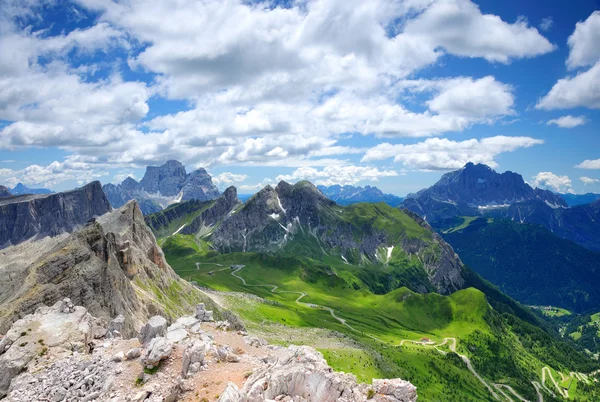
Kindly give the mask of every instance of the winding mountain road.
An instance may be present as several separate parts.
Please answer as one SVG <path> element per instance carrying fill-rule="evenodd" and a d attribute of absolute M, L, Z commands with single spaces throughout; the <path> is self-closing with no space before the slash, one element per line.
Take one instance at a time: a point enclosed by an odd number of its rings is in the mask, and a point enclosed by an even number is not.
<path fill-rule="evenodd" d="M 356 329 L 346 322 L 346 320 L 336 315 L 334 309 L 330 307 L 309 303 L 299 301 L 304 297 L 309 295 L 304 292 L 290 291 L 276 290 L 279 288 L 277 285 L 269 284 L 253 284 L 255 285 L 248 284 L 244 278 L 238 275 L 238 272 L 242 270 L 245 266 L 239 266 L 232 271 L 230 274 L 240 280 L 245 286 L 250 287 L 264 287 L 271 288 L 270 292 L 277 294 L 288 293 L 297 294 L 301 295 L 294 301 L 297 303 L 304 306 L 311 308 L 315 308 L 325 310 L 329 312 L 331 316 L 343 325 L 355 332 L 363 333 Z M 380 339 L 374 336 L 367 334 L 363 334 L 375 340 L 381 342 L 385 342 Z"/>
<path fill-rule="evenodd" d="M 460 354 L 456 352 L 457 344 L 456 338 L 448 337 L 438 344 L 429 344 L 415 340 L 405 339 L 400 341 L 400 346 L 407 342 L 426 347 L 432 347 L 444 355 L 448 353 L 438 348 L 449 343 L 449 347 L 450 351 L 458 355 L 463 361 L 473 376 L 479 380 L 496 400 L 503 401 L 514 402 L 514 399 L 509 396 L 502 388 L 511 393 L 518 401 L 525 402 L 530 402 L 521 396 L 510 386 L 506 384 L 490 384 L 480 376 L 473 366 L 469 358 L 465 355 Z M 362 334 L 382 343 L 387 343 L 380 339 L 358 330 L 346 322 L 346 320 L 336 315 L 334 309 L 330 307 L 305 302 L 301 302 L 301 299 L 309 295 L 306 292 L 278 290 L 279 286 L 271 284 L 248 284 L 245 279 L 237 274 L 246 266 L 239 266 L 232 270 L 231 275 L 239 280 L 247 287 L 265 287 L 270 288 L 270 292 L 276 294 L 290 293 L 299 295 L 295 302 L 306 307 L 327 310 L 334 319 L 351 330 Z M 547 372 L 559 395 L 568 399 L 568 391 L 564 390 L 556 381 L 553 377 L 549 367 L 542 368 L 542 376 L 541 383 L 532 381 L 538 397 L 538 402 L 544 402 L 542 388 L 553 396 L 557 396 L 545 385 L 546 375 Z M 575 378 L 586 378 L 580 373 L 569 373 L 571 375 L 575 374 Z M 232 268 L 224 268 L 213 272 L 223 271 Z M 589 374 L 592 375 L 597 374 L 600 370 Z M 200 263 L 196 263 L 198 269 Z"/>

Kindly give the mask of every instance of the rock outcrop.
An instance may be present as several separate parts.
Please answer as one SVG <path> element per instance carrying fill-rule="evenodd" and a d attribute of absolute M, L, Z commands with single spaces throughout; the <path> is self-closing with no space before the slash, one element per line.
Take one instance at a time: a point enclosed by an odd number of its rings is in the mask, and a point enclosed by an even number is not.
<path fill-rule="evenodd" d="M 47 236 L 56 236 L 63 233 L 69 233 L 84 225 L 91 219 L 107 213 L 111 210 L 109 202 L 102 190 L 100 183 L 96 181 L 85 186 L 68 192 L 47 195 L 25 195 L 6 198 L 0 200 L 0 248 L 18 244 L 32 238 L 41 238 Z"/>
<path fill-rule="evenodd" d="M 26 243 L 0 250 L 0 333 L 5 332 L 16 319 L 33 312 L 40 303 L 53 303 L 67 296 L 76 304 L 85 306 L 94 316 L 104 317 L 107 321 L 118 315 L 123 315 L 123 321 L 115 329 L 122 335 L 129 336 L 137 332 L 149 317 L 159 314 L 171 318 L 193 311 L 196 304 L 206 300 L 198 290 L 178 277 L 167 263 L 150 229 L 145 225 L 142 213 L 134 201 L 121 208 L 98 218 L 72 234 Z"/>
<path fill-rule="evenodd" d="M 230 383 L 218 402 L 254 402 L 276 400 L 285 400 L 287 396 L 295 400 L 310 402 L 364 402 L 368 399 L 378 402 L 413 402 L 417 400 L 416 387 L 410 383 L 399 379 L 389 380 L 373 380 L 372 385 L 362 384 L 357 383 L 356 377 L 350 374 L 337 373 L 332 370 L 319 352 L 307 346 L 290 346 L 279 358 L 254 372 L 239 391 L 234 384 Z"/>
<path fill-rule="evenodd" d="M 290 346 L 286 348 L 268 345 L 264 340 L 249 336 L 245 333 L 225 330 L 216 323 L 203 323 L 193 316 L 180 317 L 168 328 L 166 337 L 158 336 L 143 346 L 137 338 L 129 339 L 111 336 L 107 328 L 105 338 L 94 339 L 92 328 L 104 320 L 90 316 L 86 309 L 65 298 L 51 307 L 40 306 L 35 313 L 16 322 L 0 342 L 0 398 L 6 396 L 9 402 L 49 401 L 172 402 L 179 400 L 195 400 L 211 392 L 221 402 L 264 402 L 276 400 L 314 402 L 365 402 L 369 400 L 384 402 L 415 402 L 416 390 L 413 385 L 400 379 L 384 380 L 373 380 L 371 385 L 359 384 L 353 375 L 333 372 L 319 352 L 307 346 Z M 179 341 L 168 340 L 169 333 L 183 331 L 186 335 Z M 144 327 L 153 327 L 154 316 Z"/>
<path fill-rule="evenodd" d="M 7 394 L 12 379 L 25 369 L 32 360 L 47 353 L 49 348 L 60 349 L 67 355 L 73 351 L 84 352 L 88 350 L 89 344 L 93 339 L 92 328 L 93 318 L 84 307 L 75 307 L 69 299 L 65 299 L 58 302 L 51 307 L 42 306 L 37 308 L 34 314 L 30 314 L 15 322 L 0 342 L 0 399 Z"/>
<path fill-rule="evenodd" d="M 113 207 L 120 207 L 130 200 L 135 199 L 139 203 L 143 213 L 148 214 L 156 212 L 173 203 L 190 200 L 197 200 L 204 201 L 213 199 L 218 197 L 220 193 L 213 183 L 210 175 L 203 169 L 196 170 L 188 174 L 181 163 L 173 159 L 160 166 L 148 166 L 144 176 L 140 182 L 130 177 L 126 179 L 119 185 L 107 184 L 104 189 Z"/>

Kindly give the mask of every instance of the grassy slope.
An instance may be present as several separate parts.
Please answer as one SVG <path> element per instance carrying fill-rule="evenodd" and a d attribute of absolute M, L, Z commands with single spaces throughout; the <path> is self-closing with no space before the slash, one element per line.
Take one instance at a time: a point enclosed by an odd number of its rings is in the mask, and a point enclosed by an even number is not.
<path fill-rule="evenodd" d="M 365 346 L 365 355 L 355 356 L 356 351 L 341 350 L 322 350 L 336 369 L 355 372 L 361 379 L 367 380 L 369 376 L 400 377 L 413 381 L 419 388 L 420 397 L 424 400 L 491 400 L 488 392 L 465 368 L 464 364 L 454 355 L 443 356 L 435 350 L 408 345 L 397 347 L 402 339 L 419 339 L 425 336 L 437 341 L 452 336 L 458 339 L 460 352 L 469 355 L 477 369 L 494 381 L 511 385 L 527 398 L 536 398 L 531 382 L 546 364 L 545 353 L 551 355 L 552 339 L 546 335 L 542 342 L 528 341 L 525 347 L 510 329 L 516 325 L 525 339 L 534 330 L 516 319 L 509 324 L 495 311 L 490 309 L 484 294 L 474 289 L 467 289 L 446 297 L 435 294 L 418 295 L 403 287 L 383 295 L 373 294 L 353 272 L 352 268 L 330 255 L 334 264 L 300 258 L 247 253 L 220 255 L 207 251 L 207 245 L 189 247 L 192 236 L 176 236 L 167 243 L 165 249 L 170 263 L 181 276 L 215 289 L 254 293 L 270 301 L 238 310 L 245 320 L 253 323 L 276 322 L 295 327 L 320 327 L 343 332 Z M 247 287 L 234 277 L 228 267 L 233 264 L 246 264 L 245 268 L 238 273 L 250 284 L 274 284 L 285 290 L 309 293 L 302 301 L 331 307 L 359 332 L 345 328 L 326 311 L 295 303 L 297 293 L 273 294 L 268 287 Z M 582 362 L 576 361 L 567 366 L 553 359 L 558 369 L 569 371 Z M 383 340 L 383 344 L 369 338 L 369 334 Z M 195 262 L 203 262 L 197 270 Z M 519 309 L 517 303 L 511 308 Z"/>

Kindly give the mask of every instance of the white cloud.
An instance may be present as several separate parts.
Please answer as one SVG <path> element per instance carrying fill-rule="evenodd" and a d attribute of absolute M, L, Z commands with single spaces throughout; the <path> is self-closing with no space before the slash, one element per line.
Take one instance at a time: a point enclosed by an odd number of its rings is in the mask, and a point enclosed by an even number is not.
<path fill-rule="evenodd" d="M 554 24 L 553 18 L 549 16 L 550 17 L 547 17 L 543 18 L 539 25 L 540 29 L 543 31 L 549 31 L 552 27 Z"/>
<path fill-rule="evenodd" d="M 541 172 L 534 176 L 533 177 L 532 187 L 546 188 L 555 192 L 563 193 L 568 192 L 573 192 L 572 188 L 572 182 L 568 176 L 559 176 L 551 172 Z"/>
<path fill-rule="evenodd" d="M 540 100 L 536 106 L 537 109 L 544 109 L 548 110 L 555 109 L 566 109 L 580 107 L 586 107 L 592 109 L 600 109 L 600 61 L 588 70 L 580 73 L 573 77 L 569 77 L 561 79 L 555 84 L 547 95 Z"/>
<path fill-rule="evenodd" d="M 12 187 L 19 182 L 29 186 L 53 188 L 55 185 L 65 181 L 75 181 L 79 186 L 109 174 L 105 171 L 99 170 L 94 166 L 77 162 L 61 162 L 55 161 L 46 166 L 32 165 L 20 170 L 6 169 L 0 169 L 0 182 L 5 183 Z"/>
<path fill-rule="evenodd" d="M 598 45 L 600 42 L 600 11 L 594 11 L 585 21 L 577 23 L 574 31 L 568 39 L 568 44 L 570 48 L 569 56 L 566 63 L 569 69 L 593 65 L 600 60 L 600 48 Z"/>
<path fill-rule="evenodd" d="M 71 154 L 64 163 L 84 163 L 100 172 L 109 168 L 130 169 L 175 158 L 187 164 L 211 166 L 219 165 L 317 167 L 348 165 L 347 155 L 362 153 L 363 149 L 339 144 L 339 137 L 347 132 L 382 137 L 423 137 L 464 130 L 476 124 L 491 124 L 497 119 L 514 114 L 514 89 L 490 76 L 481 78 L 462 77 L 421 81 L 431 98 L 417 111 L 400 102 L 399 91 L 407 77 L 447 56 L 472 57 L 503 63 L 551 52 L 554 46 L 523 18 L 511 24 L 494 15 L 485 14 L 469 0 L 317 0 L 291 3 L 289 9 L 262 2 L 205 0 L 154 1 L 151 8 L 146 1 L 78 0 L 77 5 L 94 11 L 96 25 L 54 35 L 18 25 L 23 15 L 43 22 L 42 3 L 11 1 L 0 16 L 0 119 L 12 122 L 0 129 L 0 149 L 36 147 L 59 147 Z M 187 100 L 190 109 L 158 117 L 148 108 L 152 97 Z M 127 64 L 152 83 L 124 81 L 119 71 L 121 61 L 110 52 L 116 48 L 127 53 Z M 93 64 L 97 58 L 81 58 L 104 51 L 109 67 Z M 406 86 L 408 92 L 422 89 Z"/>
<path fill-rule="evenodd" d="M 407 22 L 404 32 L 410 36 L 417 37 L 434 48 L 442 47 L 452 54 L 468 57 L 482 57 L 490 61 L 506 63 L 513 58 L 531 57 L 547 53 L 554 50 L 554 46 L 535 29 L 529 26 L 527 21 L 521 18 L 512 24 L 504 22 L 498 16 L 489 14 L 482 14 L 477 5 L 468 0 L 458 0 L 454 1 L 435 1 L 417 18 Z"/>
<path fill-rule="evenodd" d="M 587 123 L 587 119 L 583 116 L 577 116 L 568 115 L 555 119 L 550 120 L 545 124 L 550 125 L 554 124 L 559 127 L 564 128 L 573 128 Z"/>
<path fill-rule="evenodd" d="M 302 167 L 296 170 L 292 173 L 288 175 L 279 175 L 276 179 L 277 182 L 282 180 L 290 182 L 296 182 L 302 180 L 308 180 L 313 182 L 318 185 L 325 185 L 327 186 L 336 184 L 345 185 L 353 185 L 362 181 L 377 181 L 382 177 L 394 177 L 399 175 L 395 170 L 381 170 L 375 167 L 348 165 L 346 166 L 327 166 L 321 170 L 310 167 Z"/>
<path fill-rule="evenodd" d="M 571 49 L 566 63 L 570 70 L 580 67 L 591 66 L 587 71 L 579 72 L 577 75 L 560 79 L 552 88 L 549 93 L 540 100 L 536 106 L 537 109 L 566 109 L 580 107 L 586 107 L 592 109 L 600 109 L 600 46 L 600 11 L 595 11 L 583 22 L 578 22 L 574 31 L 568 39 L 568 44 Z"/>
<path fill-rule="evenodd" d="M 518 137 L 496 136 L 480 139 L 473 139 L 462 141 L 454 141 L 442 138 L 431 138 L 419 143 L 409 145 L 384 143 L 376 146 L 367 151 L 362 161 L 367 162 L 392 158 L 397 162 L 409 168 L 433 170 L 449 170 L 461 168 L 468 162 L 483 163 L 493 167 L 498 166 L 494 159 L 499 154 L 544 143 L 542 140 L 529 137 Z"/>
<path fill-rule="evenodd" d="M 442 84 L 442 91 L 427 103 L 430 110 L 441 114 L 447 114 L 468 117 L 477 119 L 486 118 L 492 116 L 500 116 L 513 114 L 514 95 L 510 86 L 497 81 L 491 75 L 478 80 L 470 78 L 459 78 L 448 81 Z"/>
<path fill-rule="evenodd" d="M 596 183 L 600 183 L 600 181 L 599 179 L 591 178 L 584 176 L 583 176 L 579 178 L 586 186 L 589 185 Z"/>
<path fill-rule="evenodd" d="M 576 168 L 591 169 L 600 169 L 600 159 L 595 159 L 597 160 L 585 160 L 579 164 L 575 166 Z"/>
<path fill-rule="evenodd" d="M 230 185 L 234 183 L 244 182 L 249 176 L 245 174 L 237 174 L 230 172 L 224 172 L 217 175 L 212 176 L 212 181 L 217 185 Z"/>
<path fill-rule="evenodd" d="M 120 184 L 126 179 L 129 177 L 133 179 L 136 179 L 136 177 L 133 173 L 129 173 L 121 172 L 123 173 L 118 173 L 114 175 L 113 180 L 112 178 L 111 183 L 116 184 Z"/>

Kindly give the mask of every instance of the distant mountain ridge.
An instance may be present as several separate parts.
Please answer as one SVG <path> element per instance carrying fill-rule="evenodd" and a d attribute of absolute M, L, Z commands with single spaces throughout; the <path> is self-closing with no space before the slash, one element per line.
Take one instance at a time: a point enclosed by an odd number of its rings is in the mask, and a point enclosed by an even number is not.
<path fill-rule="evenodd" d="M 12 196 L 12 194 L 10 190 L 7 187 L 0 185 L 0 198 L 4 198 Z"/>
<path fill-rule="evenodd" d="M 431 187 L 422 190 L 415 194 L 409 194 L 402 203 L 404 207 L 426 218 L 429 222 L 433 222 L 458 216 L 475 216 L 483 213 L 489 208 L 505 207 L 521 202 L 533 200 L 538 200 L 554 207 L 567 207 L 566 202 L 559 196 L 547 190 L 535 189 L 528 185 L 519 174 L 508 171 L 500 174 L 484 164 L 467 163 L 463 168 L 443 175 L 441 179 Z"/>
<path fill-rule="evenodd" d="M 145 215 L 159 211 L 174 203 L 189 200 L 198 200 L 203 201 L 213 199 L 219 196 L 220 192 L 213 183 L 210 175 L 203 169 L 198 169 L 188 174 L 182 164 L 175 160 L 170 160 L 160 166 L 148 166 L 144 176 L 140 182 L 130 177 L 126 178 L 120 185 L 106 184 L 103 188 L 113 207 L 118 208 L 134 198 L 139 204 L 142 211 Z"/>
<path fill-rule="evenodd" d="M 589 250 L 573 242 L 559 237 L 541 226 L 505 220 L 493 220 L 479 217 L 443 234 L 444 239 L 451 245 L 465 263 L 484 278 L 499 287 L 501 291 L 521 302 L 530 305 L 548 305 L 562 307 L 576 312 L 597 311 L 600 307 L 600 253 Z"/>
<path fill-rule="evenodd" d="M 90 219 L 103 215 L 111 210 L 109 202 L 105 195 L 99 182 L 95 181 L 77 189 L 61 193 L 40 195 L 21 195 L 0 199 L 0 248 L 18 244 L 28 239 L 36 237 L 53 236 L 67 232 L 71 232 L 75 229 L 86 224 Z"/>
<path fill-rule="evenodd" d="M 569 207 L 586 204 L 588 204 L 600 199 L 600 194 L 591 193 L 581 194 L 571 194 L 567 193 L 565 194 L 559 194 L 565 201 Z"/>
<path fill-rule="evenodd" d="M 326 197 L 311 183 L 304 181 L 292 185 L 282 181 L 276 186 L 266 186 L 242 205 L 238 202 L 234 186 L 228 189 L 221 197 L 209 203 L 192 205 L 193 201 L 182 203 L 146 217 L 146 221 L 157 235 L 192 235 L 212 251 L 226 254 L 234 252 L 272 254 L 283 257 L 308 258 L 318 264 L 321 260 L 334 258 L 339 264 L 360 267 L 365 282 L 372 284 L 377 292 L 391 291 L 401 284 L 422 293 L 435 291 L 446 295 L 462 288 L 464 284 L 462 263 L 451 247 L 420 218 L 408 211 L 402 211 L 384 204 L 361 203 L 348 206 L 340 206 Z M 386 267 L 384 271 L 370 270 L 369 266 Z"/>
<path fill-rule="evenodd" d="M 343 186 L 339 185 L 325 186 L 316 186 L 325 196 L 341 205 L 348 205 L 361 202 L 370 202 L 375 203 L 380 202 L 384 202 L 393 207 L 397 207 L 402 202 L 404 198 L 389 194 L 385 194 L 377 187 L 367 185 L 364 187 L 348 185 Z"/>
<path fill-rule="evenodd" d="M 50 190 L 45 188 L 30 188 L 19 182 L 10 192 L 14 195 L 35 194 L 51 194 L 54 192 Z"/>

